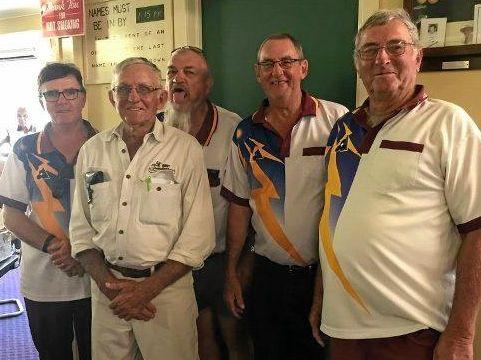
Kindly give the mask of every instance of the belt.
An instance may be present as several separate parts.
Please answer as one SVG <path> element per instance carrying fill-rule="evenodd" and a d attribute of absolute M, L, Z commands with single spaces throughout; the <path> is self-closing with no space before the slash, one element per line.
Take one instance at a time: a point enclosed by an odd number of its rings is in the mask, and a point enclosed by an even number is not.
<path fill-rule="evenodd" d="M 313 263 L 306 266 L 292 265 L 284 265 L 276 263 L 272 261 L 266 257 L 262 256 L 263 255 L 256 254 L 256 261 L 261 264 L 266 266 L 266 265 L 277 270 L 287 272 L 291 274 L 307 274 L 312 273 L 316 271 L 319 263 Z"/>
<path fill-rule="evenodd" d="M 117 271 L 121 273 L 123 276 L 133 278 L 138 278 L 149 277 L 165 263 L 161 262 L 147 269 L 141 269 L 143 270 L 125 267 L 113 264 L 105 260 L 105 263 L 107 267 Z"/>

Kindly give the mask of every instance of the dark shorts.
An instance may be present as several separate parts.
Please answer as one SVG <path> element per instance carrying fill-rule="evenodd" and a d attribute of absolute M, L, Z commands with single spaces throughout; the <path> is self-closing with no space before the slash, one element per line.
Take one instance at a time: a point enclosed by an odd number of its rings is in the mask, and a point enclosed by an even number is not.
<path fill-rule="evenodd" d="M 200 311 L 206 308 L 211 308 L 218 314 L 224 316 L 232 316 L 230 312 L 227 308 L 223 298 L 225 275 L 225 253 L 214 253 L 207 258 L 204 262 L 204 265 L 201 269 L 193 271 L 194 287 L 198 309 Z"/>
<path fill-rule="evenodd" d="M 434 350 L 440 335 L 438 331 L 431 329 L 426 329 L 399 336 L 385 338 L 363 339 L 344 339 L 330 338 L 330 360 L 367 360 L 371 359 L 384 360 L 432 360 Z"/>

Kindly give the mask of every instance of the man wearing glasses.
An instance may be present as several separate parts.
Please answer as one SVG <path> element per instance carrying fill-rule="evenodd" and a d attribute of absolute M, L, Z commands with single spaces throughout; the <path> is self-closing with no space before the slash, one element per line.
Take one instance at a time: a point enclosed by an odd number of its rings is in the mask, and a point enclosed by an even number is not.
<path fill-rule="evenodd" d="M 181 131 L 155 120 L 157 111 L 163 107 L 167 98 L 161 84 L 160 70 L 146 58 L 128 58 L 115 66 L 109 98 L 122 120 L 119 125 L 94 137 L 80 150 L 76 170 L 77 186 L 73 205 L 71 226 L 72 252 L 80 261 L 94 281 L 92 288 L 92 350 L 94 359 L 105 359 L 113 357 L 117 359 L 197 359 L 196 306 L 191 269 L 201 267 L 214 245 L 214 223 L 207 175 L 204 164 L 202 149 L 194 138 Z"/>
<path fill-rule="evenodd" d="M 255 359 L 321 359 L 322 348 L 312 337 L 308 319 L 318 260 L 318 221 L 323 207 L 324 171 L 323 158 L 327 138 L 335 121 L 348 110 L 339 104 L 317 99 L 302 90 L 301 82 L 308 74 L 308 61 L 304 58 L 301 44 L 287 33 L 268 37 L 260 46 L 255 67 L 256 78 L 267 96 L 258 111 L 240 123 L 233 138 L 222 193 L 229 201 L 227 240 L 227 263 L 225 296 L 229 307 L 235 316 L 240 317 L 245 311 L 252 324 Z M 251 301 L 246 308 L 236 268 L 239 256 L 244 243 L 251 215 L 255 233 L 255 263 L 253 273 Z"/>
<path fill-rule="evenodd" d="M 385 10 L 372 14 L 356 35 L 355 66 L 370 96 L 361 107 L 341 118 L 336 124 L 329 138 L 326 160 L 327 176 L 324 212 L 320 223 L 322 280 L 318 281 L 313 313 L 318 315 L 313 324 L 316 332 L 322 307 L 322 331 L 331 337 L 331 359 L 409 359 L 414 360 L 473 359 L 473 341 L 481 291 L 481 200 L 478 193 L 481 188 L 481 133 L 468 114 L 456 105 L 427 97 L 423 87 L 415 83 L 422 59 L 417 30 L 404 10 Z"/>
<path fill-rule="evenodd" d="M 50 116 L 50 121 L 41 132 L 24 136 L 15 143 L 0 180 L 0 202 L 4 207 L 4 222 L 6 227 L 22 241 L 21 288 L 24 296 L 32 337 L 41 359 L 72 359 L 72 343 L 75 333 L 80 359 L 91 359 L 90 334 L 91 315 L 90 304 L 90 281 L 79 262 L 72 258 L 68 232 L 74 183 L 74 167 L 79 149 L 88 138 L 94 135 L 95 131 L 89 123 L 81 118 L 86 99 L 81 73 L 73 64 L 51 63 L 43 68 L 38 77 L 38 86 L 40 103 Z"/>
<path fill-rule="evenodd" d="M 216 360 L 221 358 L 221 347 L 218 340 L 219 332 L 226 346 L 230 359 L 250 359 L 247 332 L 243 323 L 231 315 L 223 299 L 225 259 L 225 237 L 228 203 L 220 194 L 232 137 L 235 129 L 241 119 L 238 115 L 211 103 L 208 99 L 213 83 L 213 79 L 206 59 L 201 49 L 190 46 L 184 46 L 173 51 L 167 70 L 169 109 L 165 114 L 165 122 L 181 129 L 195 137 L 202 146 L 207 169 L 213 205 L 216 230 L 216 246 L 202 268 L 193 272 L 195 289 L 199 315 L 197 322 L 200 359 Z"/>

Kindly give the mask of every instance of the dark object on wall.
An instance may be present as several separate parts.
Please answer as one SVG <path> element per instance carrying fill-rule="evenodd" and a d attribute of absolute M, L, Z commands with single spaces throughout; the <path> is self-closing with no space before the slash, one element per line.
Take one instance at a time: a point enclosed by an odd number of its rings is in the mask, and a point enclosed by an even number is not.
<path fill-rule="evenodd" d="M 353 60 L 354 37 L 357 31 L 358 15 L 358 0 L 333 1 L 303 0 L 296 1 L 286 0 L 268 1 L 264 0 L 202 0 L 202 12 L 203 48 L 214 75 L 214 84 L 211 99 L 220 105 L 236 112 L 244 118 L 256 110 L 264 96 L 255 79 L 253 65 L 256 61 L 257 47 L 269 34 L 289 32 L 302 43 L 305 57 L 309 60 L 309 74 L 304 82 L 303 87 L 314 96 L 340 103 L 351 109 L 355 106 L 356 78 Z"/>

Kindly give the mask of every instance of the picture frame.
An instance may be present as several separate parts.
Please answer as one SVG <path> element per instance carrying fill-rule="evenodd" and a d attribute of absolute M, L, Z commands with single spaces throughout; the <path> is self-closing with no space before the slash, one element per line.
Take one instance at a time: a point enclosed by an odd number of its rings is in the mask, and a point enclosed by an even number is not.
<path fill-rule="evenodd" d="M 446 27 L 447 22 L 447 18 L 422 18 L 420 24 L 420 41 L 424 48 L 439 47 L 444 47 L 445 43 Z"/>
<path fill-rule="evenodd" d="M 404 9 L 408 12 L 419 29 L 423 18 L 447 18 L 444 46 L 434 47 L 425 47 L 423 50 L 423 59 L 421 71 L 464 70 L 477 69 L 481 69 L 481 44 L 478 36 L 481 26 L 477 26 L 477 34 L 473 33 L 475 24 L 474 19 L 476 5 L 481 5 L 481 0 L 445 0 L 441 1 L 427 0 L 403 0 Z"/>

